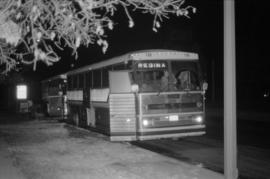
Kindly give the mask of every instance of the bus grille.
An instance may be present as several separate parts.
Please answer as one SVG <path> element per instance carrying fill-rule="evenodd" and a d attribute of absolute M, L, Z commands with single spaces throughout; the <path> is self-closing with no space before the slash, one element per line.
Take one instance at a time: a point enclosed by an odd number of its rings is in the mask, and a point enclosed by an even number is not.
<path fill-rule="evenodd" d="M 203 96 L 202 94 L 198 92 L 199 93 L 170 94 L 162 94 L 158 95 L 152 94 L 142 94 L 141 99 L 142 100 L 141 104 L 141 108 L 142 114 L 154 114 L 161 113 L 159 114 L 166 113 L 172 113 L 193 112 L 198 112 L 203 111 Z"/>
<path fill-rule="evenodd" d="M 197 107 L 196 103 L 169 103 L 165 104 L 149 104 L 147 108 L 149 109 L 147 110 L 151 110 L 166 109 L 172 109 L 187 108 L 195 108 Z"/>

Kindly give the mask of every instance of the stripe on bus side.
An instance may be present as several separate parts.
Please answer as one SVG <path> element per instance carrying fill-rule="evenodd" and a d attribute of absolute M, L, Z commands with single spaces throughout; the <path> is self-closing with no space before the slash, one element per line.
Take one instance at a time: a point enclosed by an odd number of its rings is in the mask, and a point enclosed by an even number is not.
<path fill-rule="evenodd" d="M 179 130 L 167 131 L 169 130 L 163 131 L 159 131 L 137 132 L 137 136 L 138 135 L 140 136 L 147 135 L 154 135 L 169 134 L 182 133 L 199 132 L 205 132 L 205 130 L 201 128 L 197 128 L 199 129 L 189 129 Z M 110 136 L 128 136 L 135 135 L 136 133 L 136 132 L 112 132 L 111 131 Z"/>
<path fill-rule="evenodd" d="M 154 135 L 161 135 L 172 134 L 183 133 L 198 132 L 204 132 L 205 130 L 201 128 L 197 128 L 199 129 L 189 129 L 175 130 L 171 130 L 157 131 L 153 131 L 141 132 L 137 132 L 138 137 L 139 136 Z"/>

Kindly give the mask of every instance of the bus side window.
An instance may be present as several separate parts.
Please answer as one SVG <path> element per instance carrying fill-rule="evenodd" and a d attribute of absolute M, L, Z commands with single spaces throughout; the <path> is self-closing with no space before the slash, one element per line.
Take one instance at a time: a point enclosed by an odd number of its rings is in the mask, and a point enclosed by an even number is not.
<path fill-rule="evenodd" d="M 87 80 L 89 83 L 89 88 L 92 88 L 93 86 L 93 74 L 91 70 L 90 72 L 89 70 L 88 75 L 89 80 Z"/>
<path fill-rule="evenodd" d="M 73 83 L 72 84 L 72 88 L 73 90 L 77 89 L 78 84 L 77 86 L 78 80 L 77 79 L 77 75 L 72 75 L 72 79 Z"/>
<path fill-rule="evenodd" d="M 83 80 L 84 78 L 83 83 L 83 89 L 86 89 L 87 86 L 86 83 L 87 78 L 86 80 L 87 76 L 87 73 L 85 71 L 83 74 Z"/>
<path fill-rule="evenodd" d="M 92 71 L 89 71 L 85 73 L 85 88 L 89 89 L 92 88 Z"/>
<path fill-rule="evenodd" d="M 68 75 L 67 82 L 68 86 L 68 90 L 71 90 L 72 88 L 72 78 L 69 76 Z"/>
<path fill-rule="evenodd" d="M 78 74 L 78 88 L 81 89 L 83 88 L 84 84 L 84 74 L 80 73 L 82 74 Z"/>
<path fill-rule="evenodd" d="M 101 70 L 93 70 L 93 88 L 101 88 Z"/>
<path fill-rule="evenodd" d="M 108 68 L 103 68 L 102 71 L 102 88 L 108 88 L 109 86 L 109 81 Z"/>

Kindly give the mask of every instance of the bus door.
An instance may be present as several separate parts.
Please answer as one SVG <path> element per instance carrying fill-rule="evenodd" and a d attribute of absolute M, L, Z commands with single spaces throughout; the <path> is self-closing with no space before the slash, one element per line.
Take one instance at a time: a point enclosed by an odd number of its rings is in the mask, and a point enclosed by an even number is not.
<path fill-rule="evenodd" d="M 110 126 L 110 139 L 113 141 L 127 141 L 136 140 L 136 128 L 137 124 L 136 115 L 136 103 L 135 99 L 136 99 L 135 95 L 131 89 L 131 82 L 129 74 L 129 71 L 109 71 L 109 78 L 110 94 L 109 98 Z"/>

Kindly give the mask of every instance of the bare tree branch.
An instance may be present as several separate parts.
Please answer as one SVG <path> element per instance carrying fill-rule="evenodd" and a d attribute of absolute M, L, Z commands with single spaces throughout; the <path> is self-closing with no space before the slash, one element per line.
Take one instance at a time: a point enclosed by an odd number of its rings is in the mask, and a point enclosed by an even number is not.
<path fill-rule="evenodd" d="M 37 62 L 41 61 L 50 66 L 61 59 L 55 51 L 56 48 L 61 49 L 66 46 L 72 49 L 74 55 L 77 57 L 77 50 L 81 45 L 86 46 L 96 43 L 102 47 L 102 51 L 105 53 L 108 47 L 108 43 L 105 39 L 106 37 L 105 30 L 112 30 L 115 24 L 112 19 L 117 9 L 123 7 L 129 22 L 129 27 L 132 28 L 135 24 L 130 13 L 131 10 L 153 15 L 153 31 L 156 31 L 161 25 L 163 18 L 169 18 L 170 14 L 178 16 L 184 16 L 188 17 L 190 8 L 195 13 L 195 8 L 191 6 L 184 7 L 184 0 L 0 0 L 0 63 L 1 67 L 5 64 L 5 70 L 0 73 L 6 73 L 16 68 L 18 64 L 32 64 L 35 71 Z M 34 58 L 25 60 L 25 56 L 31 54 Z"/>

